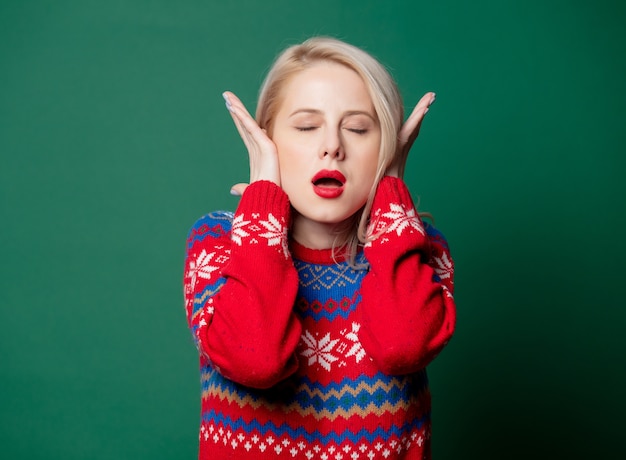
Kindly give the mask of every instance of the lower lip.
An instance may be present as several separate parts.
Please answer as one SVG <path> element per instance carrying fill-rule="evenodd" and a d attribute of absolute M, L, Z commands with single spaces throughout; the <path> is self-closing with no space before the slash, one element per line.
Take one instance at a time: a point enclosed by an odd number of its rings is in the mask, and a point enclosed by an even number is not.
<path fill-rule="evenodd" d="M 322 187 L 313 185 L 314 192 L 320 197 L 329 199 L 338 197 L 342 194 L 344 190 L 343 186 L 341 187 Z"/>

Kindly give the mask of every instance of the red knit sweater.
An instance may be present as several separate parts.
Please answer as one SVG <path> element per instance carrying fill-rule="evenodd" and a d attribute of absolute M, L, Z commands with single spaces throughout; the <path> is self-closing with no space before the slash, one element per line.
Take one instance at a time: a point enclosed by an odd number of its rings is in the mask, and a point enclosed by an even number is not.
<path fill-rule="evenodd" d="M 404 182 L 386 176 L 379 185 L 372 210 L 370 231 L 378 237 L 366 245 L 357 260 L 368 268 L 354 269 L 345 261 L 334 261 L 330 250 L 315 251 L 288 240 L 290 206 L 284 191 L 270 182 L 256 182 L 247 187 L 234 217 L 228 213 L 213 213 L 199 220 L 188 235 L 184 285 L 187 318 L 199 351 L 202 380 L 202 418 L 200 430 L 200 459 L 224 459 L 298 458 L 307 459 L 421 459 L 430 457 L 430 399 L 425 368 L 450 339 L 455 326 L 455 307 L 453 299 L 453 264 L 443 235 L 420 220 Z"/>

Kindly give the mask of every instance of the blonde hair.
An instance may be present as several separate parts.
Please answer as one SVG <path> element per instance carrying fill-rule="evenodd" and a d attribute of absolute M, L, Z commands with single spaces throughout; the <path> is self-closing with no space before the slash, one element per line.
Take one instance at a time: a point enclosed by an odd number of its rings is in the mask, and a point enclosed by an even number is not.
<path fill-rule="evenodd" d="M 354 266 L 359 245 L 368 241 L 367 226 L 376 188 L 396 154 L 397 136 L 402 124 L 404 114 L 402 101 L 397 85 L 387 70 L 374 58 L 366 52 L 354 46 L 334 38 L 326 37 L 313 37 L 300 44 L 289 47 L 278 56 L 268 73 L 260 89 L 256 113 L 257 122 L 271 137 L 274 119 L 281 103 L 281 91 L 290 78 L 319 61 L 328 61 L 340 64 L 356 72 L 363 80 L 373 103 L 381 130 L 381 140 L 375 182 L 364 207 L 346 222 L 346 228 L 339 229 L 333 245 L 333 255 L 336 248 L 345 248 L 348 260 Z"/>

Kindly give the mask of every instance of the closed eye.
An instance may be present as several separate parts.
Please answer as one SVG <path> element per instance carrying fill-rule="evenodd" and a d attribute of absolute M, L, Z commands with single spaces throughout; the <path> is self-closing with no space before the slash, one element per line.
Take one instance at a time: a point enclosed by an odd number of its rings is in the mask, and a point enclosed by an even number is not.
<path fill-rule="evenodd" d="M 361 135 L 366 134 L 368 130 L 366 129 L 360 129 L 352 128 L 348 128 L 348 131 Z"/>
<path fill-rule="evenodd" d="M 316 129 L 316 127 L 314 126 L 305 126 L 301 127 L 297 127 L 295 128 L 299 131 L 311 131 Z"/>

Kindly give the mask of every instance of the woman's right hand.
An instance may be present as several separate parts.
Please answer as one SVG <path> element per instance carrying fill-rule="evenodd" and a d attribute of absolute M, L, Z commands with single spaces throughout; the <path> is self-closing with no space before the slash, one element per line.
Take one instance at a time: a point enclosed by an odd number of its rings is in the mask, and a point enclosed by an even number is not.
<path fill-rule="evenodd" d="M 231 92 L 227 91 L 223 93 L 227 109 L 228 109 L 239 133 L 248 151 L 250 166 L 250 183 L 261 180 L 268 180 L 280 186 L 280 177 L 277 150 L 273 141 L 269 138 L 264 130 L 260 128 L 238 97 Z M 249 183 L 237 183 L 231 189 L 231 193 L 238 195 L 242 195 Z"/>

